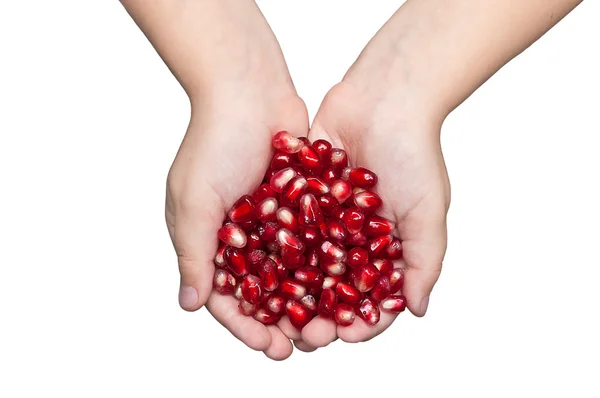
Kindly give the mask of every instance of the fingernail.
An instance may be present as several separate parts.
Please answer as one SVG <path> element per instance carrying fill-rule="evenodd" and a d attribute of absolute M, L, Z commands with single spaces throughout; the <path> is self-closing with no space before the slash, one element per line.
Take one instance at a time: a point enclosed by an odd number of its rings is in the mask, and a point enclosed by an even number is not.
<path fill-rule="evenodd" d="M 425 296 L 421 301 L 420 306 L 420 313 L 425 314 L 427 310 L 429 301 L 429 296 Z"/>
<path fill-rule="evenodd" d="M 195 288 L 191 287 L 193 286 L 181 285 L 179 293 L 179 302 L 180 306 L 184 309 L 191 309 L 195 307 L 198 301 L 198 294 Z"/>

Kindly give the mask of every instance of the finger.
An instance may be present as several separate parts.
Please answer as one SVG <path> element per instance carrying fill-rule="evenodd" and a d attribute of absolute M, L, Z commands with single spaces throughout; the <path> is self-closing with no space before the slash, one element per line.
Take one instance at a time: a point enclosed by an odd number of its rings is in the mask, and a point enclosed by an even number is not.
<path fill-rule="evenodd" d="M 287 317 L 288 316 L 283 316 L 277 324 L 280 330 L 286 335 L 288 339 L 293 340 L 300 340 L 301 338 L 301 332 L 293 326 L 292 325 Z"/>
<path fill-rule="evenodd" d="M 397 314 L 393 314 L 381 311 L 380 320 L 376 325 L 372 326 L 363 321 L 358 315 L 352 325 L 346 327 L 340 326 L 337 327 L 337 334 L 342 341 L 350 343 L 365 342 L 375 337 L 384 331 L 393 323 L 397 316 Z"/>
<path fill-rule="evenodd" d="M 278 361 L 284 360 L 291 356 L 293 351 L 293 347 L 291 342 L 279 328 L 275 325 L 266 326 L 271 335 L 271 344 L 264 352 L 267 357 L 273 360 Z"/>
<path fill-rule="evenodd" d="M 309 352 L 313 352 L 318 349 L 317 348 L 313 346 L 312 346 L 305 342 L 301 340 L 295 340 L 294 343 L 294 345 L 298 350 L 309 353 Z"/>
<path fill-rule="evenodd" d="M 320 347 L 324 347 L 334 341 L 337 337 L 336 331 L 337 327 L 335 321 L 317 316 L 308 323 L 303 329 L 301 333 L 302 336 L 302 340 L 311 346 L 319 348 Z"/>
<path fill-rule="evenodd" d="M 249 347 L 258 351 L 264 351 L 268 349 L 272 342 L 272 337 L 271 333 L 266 326 L 250 317 L 242 315 L 238 309 L 238 301 L 232 296 L 224 296 L 217 293 L 212 293 L 206 304 L 208 311 L 212 314 L 215 319 L 227 329 L 237 338 Z"/>

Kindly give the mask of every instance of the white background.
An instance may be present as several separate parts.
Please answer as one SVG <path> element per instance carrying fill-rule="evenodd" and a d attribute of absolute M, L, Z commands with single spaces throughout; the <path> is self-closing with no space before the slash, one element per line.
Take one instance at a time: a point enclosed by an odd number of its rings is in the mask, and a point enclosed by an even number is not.
<path fill-rule="evenodd" d="M 280 395 L 287 397 L 325 396 L 480 397 L 599 396 L 600 214 L 600 120 L 600 2 L 586 1 L 546 36 L 502 70 L 448 118 L 443 129 L 443 144 L 453 187 L 453 202 L 449 217 L 450 241 L 443 274 L 431 298 L 430 311 L 422 320 L 405 313 L 385 334 L 367 343 L 352 345 L 338 342 L 310 354 L 297 352 L 280 364 L 244 347 L 204 311 L 188 314 L 177 307 L 178 276 L 176 261 L 163 221 L 164 182 L 188 121 L 190 107 L 183 91 L 117 1 L 73 1 L 0 1 L 0 397 L 138 397 L 145 396 L 252 397 Z M 259 2 L 281 43 L 297 87 L 313 117 L 328 88 L 337 82 L 371 36 L 399 5 L 401 1 L 268 1 Z"/>

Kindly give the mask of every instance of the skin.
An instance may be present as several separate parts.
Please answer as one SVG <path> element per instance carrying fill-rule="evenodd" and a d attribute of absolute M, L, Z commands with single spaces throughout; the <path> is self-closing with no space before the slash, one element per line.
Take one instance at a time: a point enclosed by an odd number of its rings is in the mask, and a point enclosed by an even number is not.
<path fill-rule="evenodd" d="M 403 239 L 403 259 L 396 264 L 406 269 L 405 294 L 410 312 L 421 317 L 427 311 L 430 293 L 439 276 L 447 243 L 446 216 L 450 201 L 450 186 L 440 144 L 440 129 L 447 115 L 507 62 L 529 46 L 582 1 L 578 0 L 408 0 L 372 39 L 341 82 L 328 92 L 309 132 L 307 112 L 292 83 L 278 43 L 255 3 L 249 0 L 121 0 L 124 6 L 147 36 L 190 97 L 192 112 L 189 127 L 167 179 L 166 222 L 177 254 L 181 277 L 180 306 L 192 312 L 205 305 L 214 317 L 242 342 L 278 361 L 292 354 L 292 341 L 296 348 L 309 353 L 339 338 L 348 342 L 367 341 L 385 330 L 396 317 L 382 312 L 380 323 L 370 328 L 359 318 L 348 328 L 337 327 L 333 320 L 314 318 L 301 332 L 294 329 L 286 318 L 269 328 L 238 313 L 236 299 L 212 293 L 213 259 L 217 246 L 215 236 L 229 207 L 242 195 L 253 191 L 264 174 L 271 154 L 270 141 L 273 134 L 284 129 L 298 136 L 307 135 L 311 141 L 323 138 L 348 151 L 350 162 L 376 171 L 380 179 L 377 190 L 386 205 L 380 214 L 397 222 L 396 234 Z"/>

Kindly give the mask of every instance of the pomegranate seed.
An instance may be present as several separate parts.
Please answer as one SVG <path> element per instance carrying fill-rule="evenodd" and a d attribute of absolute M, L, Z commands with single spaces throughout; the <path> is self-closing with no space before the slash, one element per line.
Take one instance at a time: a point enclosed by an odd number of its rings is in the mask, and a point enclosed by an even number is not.
<path fill-rule="evenodd" d="M 331 217 L 336 218 L 342 221 L 346 213 L 347 209 L 339 205 L 338 206 L 334 208 L 331 212 Z"/>
<path fill-rule="evenodd" d="M 349 233 L 354 235 L 360 232 L 365 222 L 365 216 L 363 212 L 357 207 L 350 207 L 342 214 L 341 218 L 345 225 Z"/>
<path fill-rule="evenodd" d="M 349 251 L 347 258 L 347 262 L 350 267 L 354 268 L 366 265 L 368 263 L 369 257 L 367 251 L 359 247 L 355 247 Z"/>
<path fill-rule="evenodd" d="M 361 318 L 368 324 L 372 326 L 377 324 L 380 319 L 380 312 L 376 302 L 375 302 L 369 298 L 365 298 L 361 302 L 357 312 L 360 318 Z"/>
<path fill-rule="evenodd" d="M 347 235 L 347 231 L 345 226 L 342 221 L 333 218 L 326 221 L 326 228 L 327 234 L 330 238 L 338 242 L 342 242 L 346 239 Z"/>
<path fill-rule="evenodd" d="M 265 199 L 269 197 L 275 197 L 276 193 L 271 188 L 269 183 L 262 183 L 252 195 L 253 198 L 256 203 L 258 203 Z M 270 182 L 270 178 L 269 176 L 269 180 Z"/>
<path fill-rule="evenodd" d="M 390 260 L 384 259 L 377 259 L 372 262 L 372 263 L 379 271 L 381 275 L 385 275 L 389 277 L 391 274 L 393 270 L 393 264 Z"/>
<path fill-rule="evenodd" d="M 274 135 L 272 141 L 272 145 L 277 149 L 286 153 L 290 154 L 297 153 L 305 144 L 303 141 L 295 137 L 287 131 L 281 131 Z"/>
<path fill-rule="evenodd" d="M 261 279 L 256 276 L 252 275 L 246 275 L 241 284 L 242 288 L 242 296 L 247 302 L 252 304 L 259 303 L 262 298 L 262 283 Z"/>
<path fill-rule="evenodd" d="M 236 281 L 233 275 L 226 270 L 222 269 L 216 269 L 214 276 L 213 285 L 215 290 L 219 293 L 223 295 L 227 295 L 232 294 L 234 290 L 236 285 Z"/>
<path fill-rule="evenodd" d="M 286 184 L 281 193 L 281 199 L 282 203 L 292 205 L 294 206 L 297 205 L 300 198 L 306 191 L 308 186 L 307 180 L 301 175 L 297 175 L 297 176 L 293 178 Z"/>
<path fill-rule="evenodd" d="M 324 289 L 321 294 L 318 307 L 318 313 L 321 317 L 330 318 L 333 316 L 334 310 L 337 303 L 337 297 L 333 289 Z"/>
<path fill-rule="evenodd" d="M 246 234 L 242 228 L 238 225 L 234 223 L 230 223 L 225 225 L 218 230 L 218 238 L 224 243 L 229 246 L 232 246 L 238 248 L 243 248 L 247 242 L 247 238 Z"/>
<path fill-rule="evenodd" d="M 217 252 L 214 259 L 214 264 L 218 267 L 223 268 L 227 266 L 227 264 L 224 258 L 224 252 L 227 246 L 227 245 L 221 242 L 219 245 Z"/>
<path fill-rule="evenodd" d="M 335 289 L 338 283 L 342 282 L 344 278 L 341 276 L 332 275 L 334 276 L 326 276 L 324 279 L 322 287 L 324 289 Z"/>
<path fill-rule="evenodd" d="M 316 227 L 306 226 L 300 231 L 299 236 L 302 241 L 309 247 L 316 247 L 321 245 L 323 238 L 318 228 Z"/>
<path fill-rule="evenodd" d="M 308 286 L 322 286 L 323 281 L 324 277 L 323 272 L 319 268 L 312 266 L 304 266 L 297 269 L 294 274 L 295 279 L 304 284 Z"/>
<path fill-rule="evenodd" d="M 363 229 L 366 235 L 372 237 L 387 235 L 391 234 L 395 227 L 395 223 L 390 220 L 380 216 L 376 215 L 371 215 L 366 221 Z"/>
<path fill-rule="evenodd" d="M 281 282 L 279 286 L 279 291 L 282 296 L 295 300 L 299 300 L 306 295 L 306 287 L 299 283 L 293 280 L 287 279 Z"/>
<path fill-rule="evenodd" d="M 300 301 L 301 304 L 305 307 L 312 312 L 317 312 L 317 308 L 318 308 L 316 300 L 313 295 L 305 295 Z"/>
<path fill-rule="evenodd" d="M 349 175 L 349 181 L 355 186 L 367 189 L 373 188 L 377 184 L 378 180 L 377 175 L 373 172 L 365 168 L 359 167 L 350 170 Z"/>
<path fill-rule="evenodd" d="M 234 294 L 233 292 L 234 297 L 238 300 L 240 300 L 242 299 L 241 288 L 241 284 L 237 283 L 234 289 Z"/>
<path fill-rule="evenodd" d="M 334 318 L 337 324 L 341 326 L 348 326 L 353 323 L 355 318 L 355 314 L 354 310 L 350 305 L 342 303 L 338 303 L 335 308 Z"/>
<path fill-rule="evenodd" d="M 367 237 L 362 231 L 355 234 L 349 236 L 346 242 L 348 244 L 352 246 L 354 246 L 361 247 L 366 245 L 367 243 Z"/>
<path fill-rule="evenodd" d="M 270 254 L 271 253 L 279 253 L 281 250 L 281 248 L 279 244 L 275 241 L 267 243 L 266 247 Z"/>
<path fill-rule="evenodd" d="M 362 295 L 360 291 L 350 284 L 346 282 L 339 282 L 336 287 L 336 292 L 339 299 L 344 302 L 352 305 L 357 304 L 361 301 Z"/>
<path fill-rule="evenodd" d="M 249 195 L 244 195 L 234 204 L 228 213 L 228 216 L 231 221 L 235 223 L 242 223 L 252 221 L 256 219 L 255 210 L 255 202 L 253 198 Z"/>
<path fill-rule="evenodd" d="M 259 220 L 255 219 L 250 221 L 244 222 L 242 222 L 238 224 L 243 230 L 248 232 L 252 230 L 257 226 Z"/>
<path fill-rule="evenodd" d="M 390 283 L 390 294 L 394 294 L 401 290 L 403 286 L 404 280 L 404 273 L 403 269 L 399 268 L 395 268 L 392 272 L 389 277 Z"/>
<path fill-rule="evenodd" d="M 291 254 L 299 254 L 305 251 L 305 246 L 301 240 L 289 230 L 285 228 L 282 228 L 277 231 L 276 238 L 283 251 L 285 251 Z"/>
<path fill-rule="evenodd" d="M 343 262 L 338 262 L 326 259 L 322 261 L 320 265 L 323 270 L 326 274 L 334 276 L 337 275 L 343 275 L 346 271 L 346 264 Z"/>
<path fill-rule="evenodd" d="M 242 314 L 248 316 L 252 316 L 256 313 L 259 308 L 259 303 L 255 303 L 255 304 L 249 302 L 242 298 L 241 298 L 239 302 L 238 308 Z"/>
<path fill-rule="evenodd" d="M 318 202 L 314 195 L 310 194 L 306 194 L 301 197 L 300 202 L 299 223 L 304 226 L 318 226 L 322 222 L 323 218 Z"/>
<path fill-rule="evenodd" d="M 324 166 L 328 165 L 330 163 L 331 157 L 332 146 L 329 142 L 325 140 L 320 139 L 315 141 L 314 140 L 313 146 L 315 149 L 319 154 L 321 159 L 324 164 Z"/>
<path fill-rule="evenodd" d="M 355 270 L 355 275 L 354 284 L 360 292 L 367 292 L 372 289 L 379 278 L 380 274 L 379 270 L 371 263 L 360 267 Z"/>
<path fill-rule="evenodd" d="M 287 275 L 287 269 L 283 263 L 282 259 L 281 258 L 278 254 L 272 253 L 268 255 L 268 259 L 269 258 L 276 263 L 277 267 L 277 272 L 280 278 L 286 275 Z"/>
<path fill-rule="evenodd" d="M 323 241 L 320 247 L 321 255 L 328 259 L 332 260 L 336 262 L 343 262 L 346 260 L 347 254 L 343 248 L 336 244 L 329 241 Z"/>
<path fill-rule="evenodd" d="M 263 181 L 263 183 L 268 183 L 270 188 L 270 182 L 273 177 L 277 171 L 278 170 L 273 170 L 269 169 L 265 174 Z"/>
<path fill-rule="evenodd" d="M 258 250 L 253 250 L 247 253 L 246 257 L 247 261 L 252 267 L 256 268 L 267 258 L 267 254 L 264 250 L 256 249 Z"/>
<path fill-rule="evenodd" d="M 227 264 L 229 269 L 234 275 L 239 276 L 245 276 L 250 272 L 250 268 L 243 251 L 239 249 L 234 247 L 228 246 L 225 250 L 224 254 L 224 258 Z"/>
<path fill-rule="evenodd" d="M 326 194 L 330 192 L 330 188 L 324 181 L 317 177 L 309 177 L 305 180 L 307 180 L 307 187 L 308 193 L 311 193 L 316 196 L 320 196 Z"/>
<path fill-rule="evenodd" d="M 297 172 L 293 168 L 289 167 L 278 171 L 274 174 L 270 180 L 270 188 L 277 193 L 281 193 L 290 180 L 297 176 Z"/>
<path fill-rule="evenodd" d="M 387 248 L 393 239 L 390 235 L 383 236 L 377 237 L 368 242 L 367 246 L 367 250 L 372 257 L 383 257 Z"/>
<path fill-rule="evenodd" d="M 262 241 L 265 242 L 271 242 L 275 240 L 277 232 L 279 229 L 279 225 L 274 222 L 267 222 L 258 226 L 257 230 Z"/>
<path fill-rule="evenodd" d="M 291 209 L 287 207 L 282 207 L 278 209 L 277 214 L 276 214 L 278 222 L 281 227 L 289 230 L 294 233 L 298 232 L 299 228 L 298 217 L 296 213 Z"/>
<path fill-rule="evenodd" d="M 279 282 L 277 270 L 277 265 L 274 261 L 269 258 L 265 258 L 257 267 L 257 271 L 262 281 L 262 285 L 266 291 L 272 292 L 272 291 L 276 290 L 279 285 Z"/>
<path fill-rule="evenodd" d="M 336 199 L 330 194 L 324 194 L 318 198 L 318 203 L 322 213 L 328 216 L 332 215 L 332 211 L 335 209 L 340 208 L 337 199 Z"/>
<path fill-rule="evenodd" d="M 274 294 L 269 297 L 269 298 L 266 303 L 266 308 L 274 314 L 279 315 L 283 314 L 285 310 L 285 304 L 286 300 L 282 297 L 278 295 Z"/>
<path fill-rule="evenodd" d="M 291 324 L 296 328 L 300 330 L 311 320 L 311 314 L 309 310 L 301 304 L 293 300 L 289 300 L 286 304 L 286 313 L 289 319 Z"/>
<path fill-rule="evenodd" d="M 348 166 L 348 159 L 347 154 L 343 149 L 337 148 L 332 148 L 331 155 L 331 163 L 330 163 L 332 168 L 341 172 L 344 168 Z"/>
<path fill-rule="evenodd" d="M 330 186 L 338 179 L 341 177 L 340 173 L 335 170 L 332 168 L 327 168 L 329 169 L 325 169 L 321 175 L 321 178 L 323 182 Z"/>
<path fill-rule="evenodd" d="M 405 297 L 401 295 L 391 295 L 380 302 L 381 309 L 387 312 L 398 313 L 403 312 L 406 308 L 407 303 Z"/>
<path fill-rule="evenodd" d="M 382 275 L 377 281 L 374 286 L 370 293 L 371 298 L 377 301 L 380 301 L 390 295 L 391 287 L 390 282 L 388 276 Z"/>
<path fill-rule="evenodd" d="M 402 256 L 402 246 L 401 241 L 397 238 L 393 238 L 392 242 L 389 245 L 386 250 L 387 258 L 387 259 L 392 260 L 396 260 L 401 258 Z"/>
<path fill-rule="evenodd" d="M 254 319 L 266 325 L 270 325 L 274 324 L 278 322 L 280 318 L 280 316 L 278 316 L 267 309 L 263 308 L 259 308 L 254 315 Z"/>
<path fill-rule="evenodd" d="M 352 194 L 352 188 L 350 184 L 346 181 L 338 179 L 331 186 L 331 195 L 338 200 L 339 203 L 344 203 Z"/>
<path fill-rule="evenodd" d="M 264 223 L 268 221 L 273 221 L 276 217 L 276 213 L 278 209 L 278 201 L 274 198 L 267 198 L 262 201 L 256 206 L 256 214 L 260 222 Z"/>
<path fill-rule="evenodd" d="M 376 193 L 369 191 L 366 191 L 354 194 L 354 202 L 362 211 L 366 213 L 370 213 L 374 212 L 382 206 L 382 201 L 380 197 Z"/>
<path fill-rule="evenodd" d="M 320 259 L 319 258 L 318 249 L 313 247 L 307 251 L 306 256 L 306 266 L 318 267 Z"/>
<path fill-rule="evenodd" d="M 264 245 L 257 230 L 255 229 L 247 234 L 247 244 L 244 248 L 249 252 L 253 250 L 263 249 Z"/>
<path fill-rule="evenodd" d="M 276 171 L 280 170 L 284 168 L 293 166 L 296 162 L 295 161 L 295 156 L 281 151 L 276 151 L 273 157 L 270 165 L 270 169 Z"/>
<path fill-rule="evenodd" d="M 322 168 L 322 164 L 321 159 L 319 154 L 314 147 L 309 145 L 303 146 L 298 153 L 298 158 L 301 164 L 305 171 L 312 175 L 318 174 Z"/>
<path fill-rule="evenodd" d="M 281 250 L 282 258 L 284 264 L 288 270 L 295 270 L 302 266 L 306 262 L 306 258 L 301 254 Z"/>

